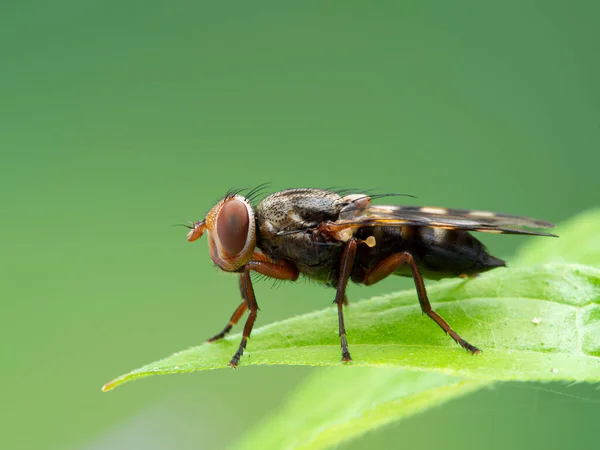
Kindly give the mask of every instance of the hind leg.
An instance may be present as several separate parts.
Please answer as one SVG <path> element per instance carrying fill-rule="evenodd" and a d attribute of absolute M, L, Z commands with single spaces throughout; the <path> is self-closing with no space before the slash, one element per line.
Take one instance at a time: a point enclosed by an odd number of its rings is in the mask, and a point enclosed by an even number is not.
<path fill-rule="evenodd" d="M 378 282 L 395 272 L 400 267 L 404 264 L 408 264 L 411 270 L 422 312 L 426 314 L 433 320 L 462 347 L 473 354 L 481 353 L 479 349 L 461 338 L 439 314 L 433 310 L 429 301 L 423 279 L 422 275 L 416 262 L 411 253 L 407 252 L 399 252 L 384 259 L 371 269 L 366 272 L 362 283 L 368 286 Z"/>

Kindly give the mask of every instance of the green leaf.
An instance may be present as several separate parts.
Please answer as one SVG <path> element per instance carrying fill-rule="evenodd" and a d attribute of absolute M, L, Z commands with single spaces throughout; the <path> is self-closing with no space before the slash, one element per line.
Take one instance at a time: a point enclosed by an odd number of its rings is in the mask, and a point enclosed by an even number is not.
<path fill-rule="evenodd" d="M 434 404 L 438 405 L 457 397 L 464 395 L 485 385 L 485 381 L 469 381 L 433 373 L 408 372 L 396 369 L 361 368 L 348 371 L 341 367 L 317 372 L 306 381 L 289 400 L 284 407 L 237 443 L 238 449 L 324 449 L 373 429 L 418 413 Z"/>
<path fill-rule="evenodd" d="M 528 266 L 541 263 L 562 262 L 574 262 L 591 266 L 600 267 L 600 209 L 594 209 L 580 214 L 556 228 L 556 233 L 561 237 L 557 239 L 534 239 L 522 248 L 515 259 L 519 265 Z"/>
<path fill-rule="evenodd" d="M 421 313 L 414 289 L 354 303 L 347 309 L 346 322 L 350 350 L 354 360 L 349 366 L 386 367 L 432 372 L 476 380 L 551 380 L 600 381 L 600 269 L 572 264 L 553 264 L 530 268 L 500 269 L 475 279 L 445 282 L 429 286 L 429 294 L 435 309 L 466 339 L 483 350 L 481 355 L 472 356 L 453 343 L 432 320 Z M 274 364 L 328 366 L 340 366 L 340 346 L 337 334 L 337 315 L 335 307 L 326 309 L 263 327 L 254 332 L 239 366 Z M 238 346 L 240 335 L 235 335 L 224 341 L 194 347 L 128 373 L 105 385 L 103 389 L 108 390 L 126 381 L 154 374 L 184 373 L 225 367 Z"/>
<path fill-rule="evenodd" d="M 264 450 L 283 448 L 327 448 L 389 423 L 400 420 L 415 412 L 420 411 L 493 383 L 489 381 L 462 380 L 448 376 L 436 375 L 435 383 L 430 384 L 432 374 L 425 372 L 405 372 L 394 369 L 360 369 L 352 371 L 337 370 L 320 371 L 307 379 L 283 408 L 240 440 L 237 446 L 243 449 L 260 448 Z M 512 258 L 511 262 L 517 260 L 523 265 L 539 263 L 546 260 L 581 261 L 600 267 L 600 210 L 585 212 L 557 229 L 560 240 L 533 240 L 520 254 L 519 258 Z M 349 403 L 346 394 L 349 390 L 360 397 L 347 413 Z M 391 395 L 380 395 L 379 387 Z M 321 402 L 321 398 L 328 398 L 328 402 Z"/>
<path fill-rule="evenodd" d="M 251 353 L 243 360 L 243 364 L 305 364 L 342 366 L 321 371 L 310 377 L 282 409 L 238 442 L 238 448 L 276 449 L 281 448 L 327 448 L 368 431 L 491 384 L 497 379 L 598 381 L 600 351 L 599 274 L 597 270 L 579 265 L 554 264 L 534 268 L 495 272 L 475 280 L 447 282 L 428 288 L 433 304 L 463 335 L 484 348 L 485 353 L 475 358 L 465 355 L 448 341 L 434 325 L 418 313 L 415 294 L 412 290 L 353 304 L 346 315 L 353 320 L 350 340 L 354 357 L 363 359 L 350 364 L 378 367 L 349 369 L 338 362 L 339 344 L 335 335 L 335 309 L 329 309 L 266 327 L 253 335 Z M 561 240 L 538 240 L 521 252 L 521 258 L 526 264 L 546 261 L 583 261 L 596 266 L 600 265 L 600 247 L 597 230 L 600 225 L 600 211 L 585 214 L 558 229 Z M 127 380 L 155 373 L 173 373 L 223 367 L 237 345 L 238 336 L 219 346 L 199 346 L 132 372 L 106 385 L 107 390 Z M 470 381 L 442 373 L 474 377 Z M 393 366 L 421 371 L 413 373 Z M 536 320 L 527 320 L 533 312 Z M 352 401 L 348 401 L 348 392 L 352 392 Z"/>

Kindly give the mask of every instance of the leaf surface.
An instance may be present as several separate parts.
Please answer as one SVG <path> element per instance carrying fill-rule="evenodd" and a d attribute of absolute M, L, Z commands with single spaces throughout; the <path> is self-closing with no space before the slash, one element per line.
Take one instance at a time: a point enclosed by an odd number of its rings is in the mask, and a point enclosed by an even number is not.
<path fill-rule="evenodd" d="M 292 396 L 283 408 L 238 442 L 236 449 L 324 449 L 353 438 L 365 432 L 423 411 L 432 405 L 438 405 L 484 386 L 487 382 L 465 380 L 433 373 L 411 372 L 395 369 L 362 368 L 351 370 L 335 368 L 328 370 L 322 370 L 307 379 Z"/>
<path fill-rule="evenodd" d="M 258 448 L 267 450 L 285 447 L 290 449 L 313 448 L 328 448 L 380 427 L 486 386 L 490 386 L 495 382 L 467 380 L 424 372 L 410 372 L 393 369 L 360 369 L 343 372 L 337 369 L 318 372 L 311 376 L 297 389 L 289 402 L 266 421 L 252 430 L 238 442 L 238 447 L 243 449 Z M 520 252 L 517 263 L 523 265 L 540 263 L 546 260 L 561 261 L 584 261 L 591 265 L 600 266 L 600 210 L 584 213 L 559 228 L 560 240 L 535 240 Z M 585 334 L 593 341 L 600 331 L 588 319 L 582 327 L 590 327 Z M 345 395 L 350 391 L 359 397 L 350 401 Z M 549 280 L 538 279 L 543 284 Z"/>
<path fill-rule="evenodd" d="M 500 269 L 475 279 L 444 282 L 429 286 L 429 295 L 435 310 L 443 317 L 466 339 L 483 350 L 483 354 L 472 356 L 459 347 L 430 319 L 421 313 L 414 289 L 353 303 L 345 314 L 350 350 L 355 361 L 346 365 L 353 367 L 387 367 L 430 372 L 477 380 L 549 380 L 600 381 L 600 269 L 575 264 L 552 264 L 528 268 Z M 266 326 L 254 331 L 239 366 L 279 364 L 322 366 L 340 366 L 340 346 L 337 334 L 337 312 L 333 306 L 322 310 Z M 239 344 L 240 334 L 213 344 L 205 344 L 185 350 L 126 374 L 105 385 L 103 389 L 108 390 L 126 381 L 154 374 L 184 373 L 225 367 Z"/>

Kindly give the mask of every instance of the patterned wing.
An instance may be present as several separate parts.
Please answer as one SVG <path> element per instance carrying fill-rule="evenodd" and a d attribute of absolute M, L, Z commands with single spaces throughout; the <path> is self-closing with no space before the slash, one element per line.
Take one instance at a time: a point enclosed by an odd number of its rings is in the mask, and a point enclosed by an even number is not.
<path fill-rule="evenodd" d="M 557 236 L 550 233 L 525 229 L 529 228 L 554 228 L 553 224 L 549 222 L 523 217 L 485 211 L 467 210 L 431 207 L 396 206 L 379 205 L 371 205 L 366 210 L 358 211 L 356 217 L 329 223 L 327 227 L 333 230 L 340 231 L 344 229 L 368 226 L 414 226 L 484 232 L 491 233 L 549 236 Z"/>

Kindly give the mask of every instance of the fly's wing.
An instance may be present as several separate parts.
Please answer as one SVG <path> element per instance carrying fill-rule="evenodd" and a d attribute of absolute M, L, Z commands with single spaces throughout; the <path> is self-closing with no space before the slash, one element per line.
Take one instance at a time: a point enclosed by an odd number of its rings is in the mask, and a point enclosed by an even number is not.
<path fill-rule="evenodd" d="M 365 210 L 358 212 L 356 217 L 329 223 L 327 228 L 333 231 L 338 231 L 369 226 L 414 226 L 494 233 L 547 236 L 557 236 L 551 233 L 529 230 L 523 228 L 554 228 L 553 224 L 549 222 L 528 218 L 491 212 L 486 211 L 466 210 L 431 207 L 372 205 Z"/>

